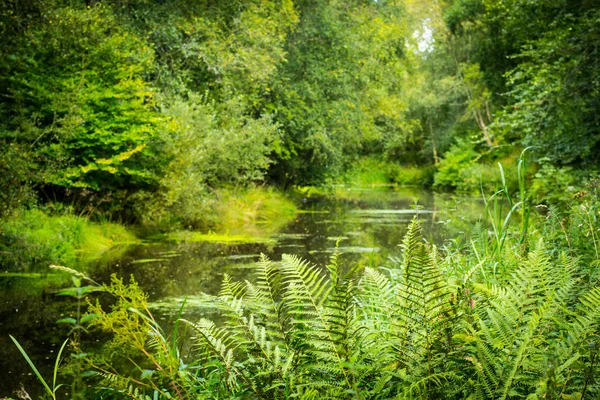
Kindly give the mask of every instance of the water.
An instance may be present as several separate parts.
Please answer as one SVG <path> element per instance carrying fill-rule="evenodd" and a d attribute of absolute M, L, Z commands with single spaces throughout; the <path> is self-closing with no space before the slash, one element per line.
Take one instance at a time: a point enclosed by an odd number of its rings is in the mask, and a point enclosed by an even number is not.
<path fill-rule="evenodd" d="M 425 238 L 439 244 L 446 233 L 448 222 L 464 219 L 468 225 L 481 213 L 481 203 L 475 199 L 464 199 L 458 206 L 455 200 L 426 191 L 386 188 L 340 189 L 335 197 L 299 198 L 299 212 L 286 226 L 267 240 L 263 237 L 255 243 L 170 242 L 163 240 L 147 240 L 140 244 L 124 249 L 115 249 L 112 256 L 87 266 L 88 273 L 98 282 L 108 282 L 112 273 L 125 277 L 133 276 L 150 297 L 151 305 L 159 320 L 167 324 L 172 323 L 173 311 L 184 297 L 204 293 L 217 294 L 224 272 L 236 279 L 252 279 L 253 269 L 261 253 L 276 261 L 285 253 L 295 254 L 319 265 L 324 265 L 335 251 L 341 253 L 340 260 L 342 265 L 351 266 L 357 263 L 373 266 L 382 266 L 390 255 L 398 255 L 400 243 L 414 215 L 423 220 Z M 0 398 L 11 395 L 23 385 L 34 399 L 41 386 L 7 335 L 16 336 L 46 377 L 50 377 L 57 350 L 68 333 L 68 327 L 56 325 L 56 320 L 74 313 L 74 301 L 58 297 L 55 293 L 65 277 L 45 279 L 0 278 L 0 370 L 5 378 L 0 384 Z M 415 196 L 419 198 L 420 210 L 413 207 Z"/>

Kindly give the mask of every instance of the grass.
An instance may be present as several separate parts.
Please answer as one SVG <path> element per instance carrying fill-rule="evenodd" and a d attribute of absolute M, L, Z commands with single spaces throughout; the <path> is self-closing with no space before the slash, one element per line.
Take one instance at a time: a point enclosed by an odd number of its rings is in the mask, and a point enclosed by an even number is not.
<path fill-rule="evenodd" d="M 220 202 L 215 208 L 217 219 L 217 228 L 213 230 L 220 233 L 229 232 L 233 234 L 271 234 L 277 232 L 294 218 L 296 212 L 296 208 L 293 202 L 272 188 L 253 187 L 239 191 L 223 190 L 219 192 Z"/>
<path fill-rule="evenodd" d="M 109 222 L 94 223 L 84 218 L 69 214 L 53 216 L 46 214 L 40 210 L 18 210 L 10 218 L 0 222 L 0 264 L 5 272 L 30 272 L 39 266 L 46 267 L 51 264 L 60 264 L 72 266 L 76 266 L 79 259 L 96 259 L 118 244 L 137 242 L 136 237 L 122 225 Z"/>
<path fill-rule="evenodd" d="M 177 230 L 166 235 L 168 240 L 187 242 L 209 242 L 229 244 L 254 243 L 270 243 L 274 242 L 273 236 L 294 219 L 297 211 L 293 201 L 271 188 L 253 187 L 245 189 L 222 189 L 217 192 L 218 200 L 213 209 L 212 221 L 202 231 Z"/>
<path fill-rule="evenodd" d="M 389 185 L 391 182 L 391 178 L 389 174 L 390 164 L 372 157 L 367 157 L 358 161 L 342 178 L 342 182 L 346 183 L 352 186 L 366 187 L 373 186 Z"/>
<path fill-rule="evenodd" d="M 23 356 L 38 379 L 43 385 L 46 391 L 52 399 L 56 400 L 56 393 L 59 388 L 64 385 L 57 385 L 57 377 L 60 364 L 62 360 L 62 354 L 68 341 L 68 339 L 64 341 L 57 355 L 54 367 L 53 374 L 52 387 L 47 383 L 38 370 L 35 366 L 33 362 L 17 340 L 11 335 L 9 336 L 20 352 Z"/>
<path fill-rule="evenodd" d="M 417 167 L 402 165 L 389 161 L 383 161 L 379 159 L 371 157 L 367 157 L 358 161 L 355 166 L 346 173 L 342 178 L 342 182 L 350 186 L 359 187 L 367 187 L 386 186 L 391 184 L 395 184 L 403 186 L 417 186 L 428 187 L 432 185 L 433 181 L 433 168 L 424 166 Z"/>
<path fill-rule="evenodd" d="M 433 182 L 433 176 L 434 170 L 430 167 L 424 166 L 418 167 L 406 166 L 394 164 L 387 165 L 391 181 L 399 185 L 406 186 L 415 186 L 430 187 Z"/>

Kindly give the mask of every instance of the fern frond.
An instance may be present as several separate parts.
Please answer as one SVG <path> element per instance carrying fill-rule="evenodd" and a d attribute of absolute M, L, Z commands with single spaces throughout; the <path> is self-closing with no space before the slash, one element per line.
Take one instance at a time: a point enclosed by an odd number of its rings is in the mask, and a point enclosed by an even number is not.
<path fill-rule="evenodd" d="M 480 388 L 491 398 L 506 399 L 510 395 L 534 386 L 541 375 L 545 373 L 543 348 L 554 346 L 554 341 L 549 338 L 558 328 L 559 321 L 565 318 L 564 305 L 568 300 L 574 285 L 571 273 L 572 263 L 552 262 L 541 241 L 519 268 L 514 271 L 506 287 L 500 288 L 495 286 L 477 285 L 476 290 L 484 297 L 477 311 L 478 318 L 472 334 L 478 338 L 474 355 L 476 362 Z M 529 392 L 524 392 L 520 394 L 524 396 Z"/>

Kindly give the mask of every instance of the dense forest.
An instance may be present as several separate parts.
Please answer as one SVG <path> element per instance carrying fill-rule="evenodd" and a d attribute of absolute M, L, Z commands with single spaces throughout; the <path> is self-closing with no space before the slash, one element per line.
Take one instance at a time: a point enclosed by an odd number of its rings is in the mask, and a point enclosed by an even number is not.
<path fill-rule="evenodd" d="M 600 272 L 600 202 L 600 4 L 594 0 L 2 0 L 0 7 L 0 266 L 5 276 L 38 273 L 52 263 L 59 272 L 74 275 L 63 294 L 77 302 L 77 317 L 61 321 L 74 328 L 62 349 L 71 359 L 60 368 L 69 383 L 67 398 L 140 399 L 250 398 L 555 399 L 593 399 L 600 395 Z M 148 298 L 133 279 L 98 282 L 92 271 L 75 268 L 83 247 L 108 249 L 116 242 L 136 242 L 145 232 L 178 235 L 181 230 L 229 234 L 225 219 L 249 220 L 243 209 L 252 200 L 277 230 L 295 214 L 292 200 L 312 192 L 331 194 L 339 184 L 411 186 L 485 198 L 483 217 L 470 228 L 456 227 L 439 247 L 425 239 L 417 217 L 409 226 L 399 255 L 388 265 L 341 266 L 334 253 L 326 267 L 318 268 L 292 255 L 271 262 L 263 256 L 248 280 L 237 283 L 226 274 L 220 294 L 203 300 L 213 321 L 178 318 L 174 326 L 160 326 L 149 311 Z M 89 356 L 79 337 L 90 329 L 106 342 L 104 350 Z M 42 377 L 17 341 L 13 339 L 43 384 L 46 398 L 63 398 L 55 380 Z"/>
<path fill-rule="evenodd" d="M 598 166 L 599 31 L 596 1 L 389 1 L 157 1 L 143 0 L 113 1 L 5 0 L 0 9 L 2 44 L 0 119 L 2 210 L 6 214 L 19 207 L 63 204 L 78 212 L 99 213 L 127 221 L 150 221 L 167 212 L 193 224 L 201 199 L 211 199 L 219 188 L 267 183 L 285 188 L 295 185 L 318 185 L 338 179 L 350 167 L 369 158 L 388 171 L 391 180 L 473 192 L 494 179 L 496 161 L 514 157 L 525 147 L 539 168 L 534 186 L 539 201 L 562 197 L 569 189 L 574 193 Z"/>

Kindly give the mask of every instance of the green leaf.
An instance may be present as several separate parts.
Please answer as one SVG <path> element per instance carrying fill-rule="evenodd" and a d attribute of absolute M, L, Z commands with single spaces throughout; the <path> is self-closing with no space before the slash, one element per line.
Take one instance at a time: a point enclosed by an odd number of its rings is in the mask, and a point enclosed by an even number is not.
<path fill-rule="evenodd" d="M 43 385 L 52 398 L 55 399 L 55 394 L 50 388 L 37 369 L 30 358 L 25 351 L 21 346 L 17 340 L 11 335 L 9 336 L 21 353 L 39 380 Z"/>
<path fill-rule="evenodd" d="M 80 321 L 81 324 L 84 324 L 100 317 L 100 315 L 98 314 L 93 313 L 91 314 L 87 314 L 82 317 Z"/>
<path fill-rule="evenodd" d="M 145 370 L 141 373 L 140 378 L 142 380 L 143 380 L 147 378 L 151 378 L 155 371 L 153 370 Z"/>
<path fill-rule="evenodd" d="M 73 325 L 77 324 L 77 323 L 76 319 L 69 317 L 65 318 L 63 318 L 58 320 L 57 323 L 63 323 Z"/>

